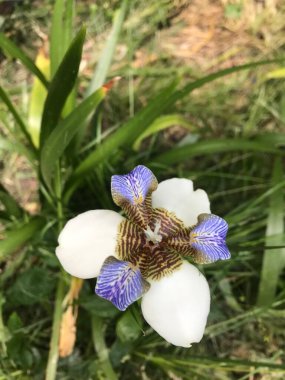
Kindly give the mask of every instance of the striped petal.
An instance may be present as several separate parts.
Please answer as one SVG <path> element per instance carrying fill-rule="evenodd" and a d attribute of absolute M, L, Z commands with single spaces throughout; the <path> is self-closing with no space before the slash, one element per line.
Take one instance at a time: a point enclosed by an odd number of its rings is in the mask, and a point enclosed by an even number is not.
<path fill-rule="evenodd" d="M 207 263 L 211 263 L 220 260 L 225 260 L 230 258 L 230 253 L 227 247 L 225 240 L 228 228 L 228 225 L 225 220 L 215 215 L 211 214 L 201 214 L 198 218 L 198 223 L 196 227 L 190 232 L 190 245 L 194 251 L 193 258 L 194 262 L 203 264 Z"/>
<path fill-rule="evenodd" d="M 142 165 L 136 167 L 129 173 L 125 175 L 116 175 L 112 176 L 111 187 L 112 196 L 115 203 L 123 209 L 128 217 L 134 222 L 145 228 L 147 226 L 151 213 L 151 202 L 150 195 L 158 186 L 157 180 L 153 173 L 146 167 Z"/>
<path fill-rule="evenodd" d="M 128 262 L 118 260 L 111 256 L 105 260 L 97 280 L 95 291 L 99 296 L 108 300 L 114 304 L 119 310 L 124 311 L 131 304 L 141 297 L 149 288 L 149 283 L 144 280 L 139 269 L 138 269 Z"/>

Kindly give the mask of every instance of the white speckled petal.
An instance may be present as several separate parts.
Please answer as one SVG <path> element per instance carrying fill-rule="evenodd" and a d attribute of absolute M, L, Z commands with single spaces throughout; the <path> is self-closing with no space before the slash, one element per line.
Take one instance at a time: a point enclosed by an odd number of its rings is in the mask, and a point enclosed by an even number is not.
<path fill-rule="evenodd" d="M 121 215 L 113 211 L 107 210 L 92 210 L 81 214 L 68 221 L 64 228 L 61 232 L 58 239 L 59 246 L 56 249 L 56 254 L 64 269 L 73 276 L 84 279 L 98 276 L 103 263 L 108 256 L 116 256 L 116 242 L 119 224 L 125 219 Z"/>
<path fill-rule="evenodd" d="M 186 261 L 184 261 L 181 267 L 171 274 L 156 281 L 148 280 L 152 286 L 143 297 L 141 306 L 143 315 L 146 320 L 153 329 L 167 341 L 173 345 L 185 347 L 190 347 L 192 343 L 198 343 L 202 339 L 205 328 L 210 307 L 210 293 L 208 284 L 205 278 L 197 268 Z"/>
<path fill-rule="evenodd" d="M 175 213 L 178 218 L 182 220 L 187 227 L 191 226 L 197 223 L 197 218 L 199 214 L 206 213 L 210 213 L 210 203 L 207 194 L 204 190 L 198 189 L 193 191 L 193 181 L 183 178 L 171 178 L 173 179 L 166 180 L 159 183 L 157 190 L 152 193 L 152 205 L 156 208 L 164 208 L 171 212 Z"/>

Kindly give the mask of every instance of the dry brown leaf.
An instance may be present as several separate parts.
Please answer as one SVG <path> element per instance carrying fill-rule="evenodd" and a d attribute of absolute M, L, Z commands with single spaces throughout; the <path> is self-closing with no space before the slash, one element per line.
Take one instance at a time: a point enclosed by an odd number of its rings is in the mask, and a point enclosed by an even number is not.
<path fill-rule="evenodd" d="M 79 294 L 83 284 L 83 280 L 75 277 L 72 277 L 69 291 L 68 292 L 63 303 L 63 307 L 66 307 L 66 309 L 62 316 L 59 339 L 59 356 L 64 357 L 69 356 L 72 352 L 75 344 L 76 338 L 76 323 L 78 312 L 78 306 L 74 304 L 74 300 L 78 299 Z"/>
<path fill-rule="evenodd" d="M 77 312 L 73 314 L 73 308 L 71 304 L 63 314 L 61 324 L 60 330 L 59 345 L 59 355 L 60 357 L 64 357 L 69 356 L 72 352 L 75 344 L 76 338 L 76 326 Z"/>

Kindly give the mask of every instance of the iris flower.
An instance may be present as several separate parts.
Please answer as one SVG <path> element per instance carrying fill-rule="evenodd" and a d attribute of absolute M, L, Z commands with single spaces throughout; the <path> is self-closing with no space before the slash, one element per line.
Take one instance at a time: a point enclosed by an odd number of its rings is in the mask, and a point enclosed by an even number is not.
<path fill-rule="evenodd" d="M 56 249 L 57 256 L 65 270 L 73 276 L 84 279 L 97 277 L 95 292 L 100 296 L 112 302 L 118 309 L 123 311 L 131 304 L 142 297 L 141 307 L 144 318 L 155 331 L 167 341 L 177 346 L 190 347 L 191 343 L 198 342 L 202 339 L 210 307 L 210 293 L 207 281 L 200 271 L 184 257 L 197 264 L 210 263 L 231 258 L 225 242 L 228 225 L 223 219 L 210 213 L 210 204 L 206 192 L 200 189 L 194 191 L 192 181 L 182 178 L 174 178 L 158 183 L 156 177 L 147 167 L 139 165 L 126 175 L 113 175 L 111 183 L 111 191 L 114 202 L 123 209 L 126 218 L 112 210 L 92 210 L 81 214 L 67 222 L 58 239 L 59 245 Z"/>

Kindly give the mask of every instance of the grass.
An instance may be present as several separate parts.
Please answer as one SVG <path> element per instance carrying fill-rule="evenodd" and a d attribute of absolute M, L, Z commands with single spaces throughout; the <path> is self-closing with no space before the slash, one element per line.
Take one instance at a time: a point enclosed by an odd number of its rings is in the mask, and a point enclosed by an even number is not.
<path fill-rule="evenodd" d="M 281 62 L 256 66 L 223 77 L 221 70 L 236 64 L 284 58 L 284 41 L 282 27 L 285 11 L 282 4 L 268 4 L 262 9 L 255 8 L 254 19 L 246 17 L 240 2 L 215 2 L 216 15 L 225 15 L 216 26 L 212 37 L 188 56 L 179 55 L 181 41 L 187 39 L 187 22 L 198 3 L 179 2 L 157 1 L 147 7 L 138 2 L 111 1 L 86 4 L 79 1 L 73 10 L 72 1 L 64 11 L 64 1 L 57 0 L 57 9 L 52 21 L 48 15 L 53 5 L 46 1 L 44 6 L 19 5 L 11 16 L 16 21 L 12 27 L 8 16 L 1 27 L 6 37 L 1 39 L 5 57 L 1 63 L 1 74 L 0 141 L 1 183 L 0 192 L 0 269 L 0 379 L 123 379 L 217 379 L 283 379 L 285 374 L 284 329 L 285 305 L 284 278 L 284 119 L 283 78 L 274 78 L 273 71 L 285 65 Z M 176 176 L 188 178 L 210 195 L 212 212 L 225 218 L 229 224 L 228 244 L 232 255 L 231 260 L 201 267 L 210 284 L 212 303 L 207 327 L 203 341 L 188 350 L 168 345 L 142 319 L 139 304 L 133 304 L 126 313 L 119 312 L 112 305 L 93 294 L 95 279 L 78 283 L 62 271 L 54 254 L 58 234 L 67 219 L 88 209 L 105 208 L 115 209 L 109 191 L 111 174 L 129 171 L 133 166 L 142 163 L 151 167 L 159 181 Z M 39 46 L 47 50 L 39 36 L 47 38 L 51 35 L 51 76 L 42 77 L 33 64 Z M 222 31 L 227 28 L 242 33 L 245 53 L 233 52 L 230 38 L 226 51 L 214 50 L 215 42 L 226 41 Z M 44 82 L 50 90 L 47 105 L 28 106 L 33 87 L 33 74 Z M 73 312 L 68 317 L 71 355 L 59 357 L 61 322 L 71 306 Z M 30 109 L 43 113 L 41 136 L 29 136 Z M 203 39 L 202 15 L 210 17 L 202 3 L 196 16 L 197 40 Z M 123 77 L 106 92 L 100 85 L 116 76 Z M 262 29 L 260 21 L 273 18 L 277 21 L 272 28 Z M 87 30 L 82 56 L 83 31 L 74 39 L 84 20 Z M 39 97 L 33 97 L 34 102 L 46 95 L 42 86 Z M 76 342 L 72 349 L 73 329 L 76 329 Z M 270 36 L 276 43 L 269 46 L 266 41 Z M 60 73 L 70 76 L 66 85 Z M 72 132 L 66 140 L 62 131 Z M 220 78 L 212 81 L 214 71 Z M 177 37 L 175 50 L 172 36 Z"/>

